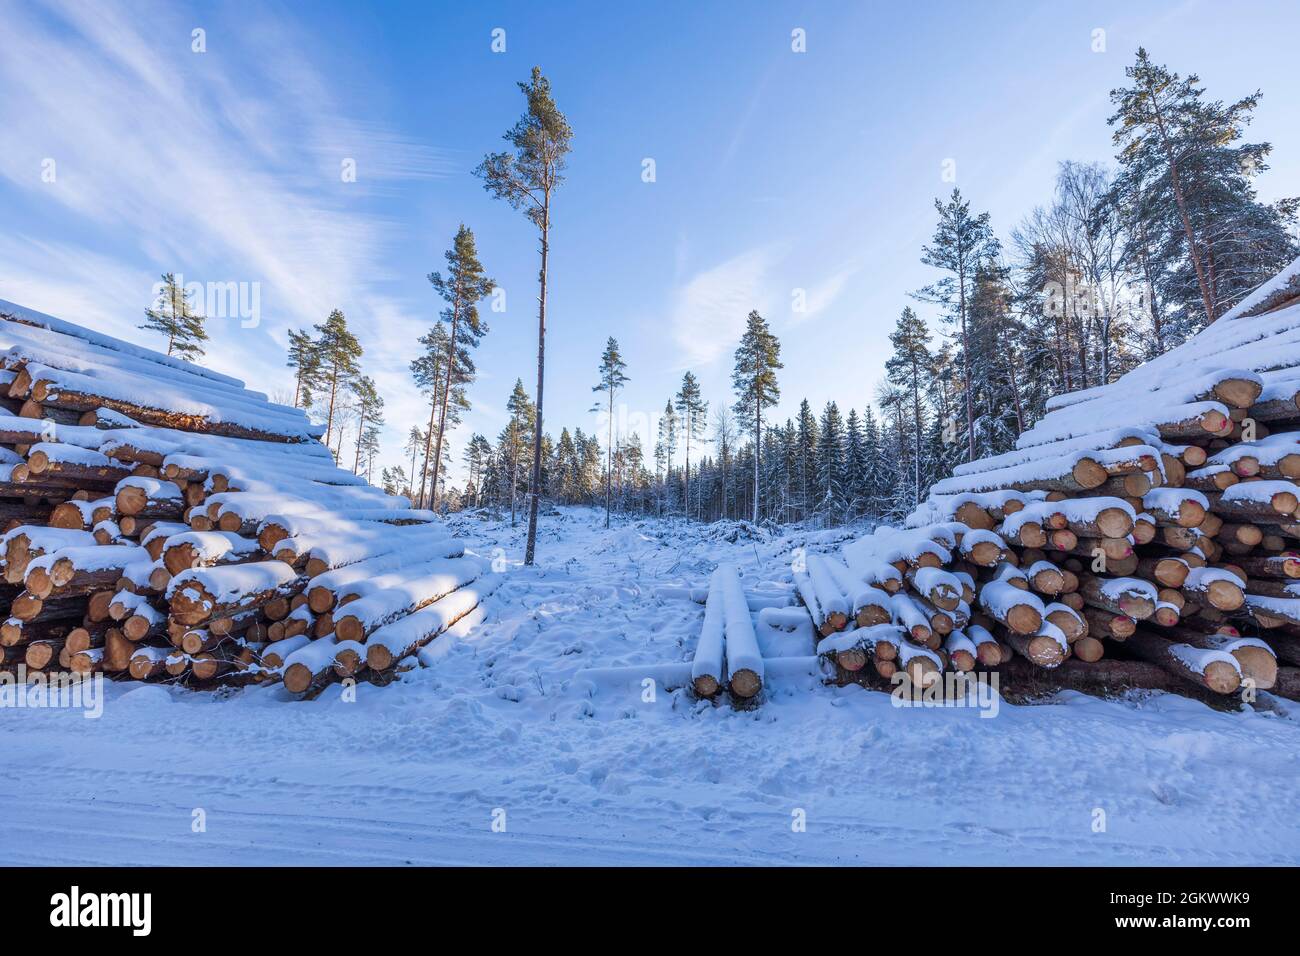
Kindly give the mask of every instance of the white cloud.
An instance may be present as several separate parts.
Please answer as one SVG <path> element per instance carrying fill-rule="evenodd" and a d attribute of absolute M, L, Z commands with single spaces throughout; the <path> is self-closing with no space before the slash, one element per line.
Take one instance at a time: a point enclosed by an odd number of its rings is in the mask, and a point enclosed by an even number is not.
<path fill-rule="evenodd" d="M 450 152 L 398 136 L 371 118 L 353 120 L 337 107 L 327 78 L 297 56 L 303 26 L 244 8 L 232 14 L 237 30 L 214 14 L 206 18 L 208 53 L 190 51 L 191 20 L 169 5 L 52 3 L 43 6 L 0 0 L 6 50 L 0 60 L 0 124 L 7 148 L 0 150 L 0 189 L 16 198 L 0 247 L 0 296 L 149 345 L 137 326 L 159 272 L 176 271 L 190 281 L 259 283 L 263 325 L 250 334 L 230 322 L 215 328 L 206 364 L 236 374 L 267 392 L 287 378 L 281 350 L 287 328 L 320 322 L 334 306 L 347 311 L 367 349 L 366 365 L 389 402 L 390 445 L 399 445 L 408 417 L 420 402 L 406 372 L 410 340 L 428 326 L 432 305 L 420 312 L 391 295 L 386 266 L 391 227 L 371 201 L 400 181 L 447 176 L 459 162 Z M 344 159 L 356 160 L 357 182 L 342 181 Z M 55 160 L 56 181 L 42 182 L 42 160 Z"/>
<path fill-rule="evenodd" d="M 671 323 L 673 337 L 681 351 L 681 367 L 708 364 L 734 348 L 744 330 L 746 317 L 754 308 L 765 314 L 772 301 L 769 275 L 776 255 L 770 247 L 761 247 L 738 255 L 718 265 L 695 275 L 674 293 Z"/>
<path fill-rule="evenodd" d="M 796 325 L 811 319 L 828 308 L 840 297 L 848 282 L 863 267 L 855 264 L 845 267 L 833 273 L 805 290 L 804 310 L 793 314 L 792 324 Z"/>

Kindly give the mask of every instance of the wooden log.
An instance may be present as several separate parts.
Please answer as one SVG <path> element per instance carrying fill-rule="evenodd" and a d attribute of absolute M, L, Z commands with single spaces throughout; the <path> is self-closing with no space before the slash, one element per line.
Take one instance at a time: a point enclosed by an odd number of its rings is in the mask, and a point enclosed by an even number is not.
<path fill-rule="evenodd" d="M 1120 642 L 1124 641 L 1133 634 L 1136 629 L 1136 621 L 1128 616 L 1093 607 L 1086 607 L 1082 613 L 1088 624 L 1090 634 L 1096 636 L 1107 637 Z"/>
<path fill-rule="evenodd" d="M 1150 617 L 1154 613 L 1157 596 L 1156 589 L 1146 581 L 1133 578 L 1105 578 L 1089 576 L 1081 578 L 1080 591 L 1086 602 L 1092 606 L 1116 614 L 1122 614 L 1140 621 Z"/>
<path fill-rule="evenodd" d="M 366 644 L 366 663 L 372 671 L 387 671 L 407 656 L 414 653 L 468 615 L 474 613 L 479 606 L 499 585 L 504 575 L 489 575 L 468 586 L 460 589 L 419 611 L 377 630 L 368 637 Z M 724 603 L 722 609 L 725 623 L 726 608 Z M 287 688 L 289 676 L 287 668 L 285 678 Z"/>
<path fill-rule="evenodd" d="M 1300 667 L 1289 666 L 1279 668 L 1272 692 L 1292 700 L 1300 701 Z"/>
<path fill-rule="evenodd" d="M 1041 628 L 1044 610 L 1042 603 L 1036 596 L 1003 582 L 995 581 L 986 583 L 980 593 L 980 604 L 987 613 L 1014 633 L 1022 635 L 1036 635 Z"/>
<path fill-rule="evenodd" d="M 1278 671 L 1277 656 L 1267 643 L 1259 639 L 1241 637 L 1235 634 L 1208 633 L 1191 628 L 1179 627 L 1169 629 L 1161 633 L 1180 642 L 1203 649 L 1223 651 L 1230 654 L 1236 659 L 1243 679 L 1253 680 L 1257 689 L 1268 690 L 1275 686 Z"/>
<path fill-rule="evenodd" d="M 170 614 L 181 624 L 193 627 L 216 617 L 227 617 L 258 608 L 273 599 L 302 588 L 305 582 L 288 566 L 276 560 L 196 569 L 183 572 L 174 579 L 170 600 Z"/>
<path fill-rule="evenodd" d="M 1002 634 L 1003 640 L 1013 648 L 1016 652 L 1036 665 L 1045 668 L 1055 668 L 1065 659 L 1069 646 L 1063 635 L 1055 626 L 1045 623 L 1044 627 L 1036 636 L 1019 633 L 1007 627 Z"/>
<path fill-rule="evenodd" d="M 79 420 L 79 413 L 106 408 L 118 412 L 143 425 L 236 438 L 282 443 L 288 443 L 307 440 L 305 436 L 294 436 L 228 422 L 211 421 L 203 416 L 147 407 L 123 400 L 66 387 L 47 380 L 38 379 L 33 384 L 31 393 L 33 401 L 41 406 L 44 412 L 61 409 L 77 413 L 71 416 L 70 425 Z"/>
<path fill-rule="evenodd" d="M 1139 629 L 1124 645 L 1136 655 L 1187 681 L 1219 694 L 1232 694 L 1241 684 L 1241 671 L 1234 656 L 1221 651 L 1203 649 L 1170 641 L 1155 633 Z"/>

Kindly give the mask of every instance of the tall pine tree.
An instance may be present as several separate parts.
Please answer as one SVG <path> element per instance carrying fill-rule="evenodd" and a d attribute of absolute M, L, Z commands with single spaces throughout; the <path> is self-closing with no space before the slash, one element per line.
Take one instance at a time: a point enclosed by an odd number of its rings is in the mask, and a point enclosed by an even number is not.
<path fill-rule="evenodd" d="M 475 172 L 484 180 L 485 187 L 493 196 L 506 200 L 514 209 L 522 209 L 539 232 L 540 246 L 538 337 L 538 365 L 531 490 L 525 564 L 532 565 L 534 561 L 543 454 L 542 446 L 546 316 L 549 250 L 553 194 L 562 181 L 567 155 L 571 148 L 572 130 L 552 98 L 550 83 L 535 66 L 529 82 L 518 84 L 527 101 L 527 111 L 504 137 L 514 150 L 488 154 Z"/>
<path fill-rule="evenodd" d="M 760 479 L 760 465 L 764 410 L 777 404 L 780 394 L 775 372 L 783 366 L 780 360 L 780 344 L 758 311 L 754 309 L 747 317 L 746 331 L 736 352 L 733 373 L 733 388 L 737 397 L 733 408 L 741 425 L 753 435 L 754 469 L 754 483 L 752 507 L 752 521 L 759 522 L 761 492 Z"/>

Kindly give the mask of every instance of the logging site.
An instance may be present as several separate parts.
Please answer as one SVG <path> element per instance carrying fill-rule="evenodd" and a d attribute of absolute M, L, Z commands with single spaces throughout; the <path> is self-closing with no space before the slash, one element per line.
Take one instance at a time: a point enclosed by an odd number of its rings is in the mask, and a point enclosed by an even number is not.
<path fill-rule="evenodd" d="M 681 7 L 673 17 L 585 7 L 568 34 L 522 6 L 496 26 L 464 4 L 393 5 L 368 20 L 344 3 L 301 8 L 0 2 L 6 43 L 0 123 L 22 146 L 0 160 L 0 403 L 0 737 L 7 755 L 0 864 L 11 866 L 1296 866 L 1300 857 L 1300 293 L 1300 135 L 1284 41 L 1300 18 L 1282 9 L 1258 56 L 1225 55 L 1198 26 L 1101 2 L 1070 13 L 1026 3 L 1019 38 L 962 4 L 921 12 L 796 11 L 774 0 L 751 13 Z M 866 68 L 851 41 L 881 19 L 950 55 L 897 103 L 861 102 L 859 68 L 882 90 L 907 68 L 905 48 Z M 1054 133 L 1030 134 L 1060 82 L 1075 103 Z M 694 45 L 709 29 L 736 30 L 723 63 Z M 429 108 L 409 91 L 432 80 L 464 97 Z M 1245 36 L 1231 14 L 1214 11 L 1211 34 Z M 986 113 L 1001 77 L 1019 101 Z M 984 67 L 958 65 L 978 36 Z M 1041 51 L 1068 36 L 1064 63 Z M 758 132 L 790 123 L 788 144 Z M 436 34 L 446 62 L 420 50 Z"/>

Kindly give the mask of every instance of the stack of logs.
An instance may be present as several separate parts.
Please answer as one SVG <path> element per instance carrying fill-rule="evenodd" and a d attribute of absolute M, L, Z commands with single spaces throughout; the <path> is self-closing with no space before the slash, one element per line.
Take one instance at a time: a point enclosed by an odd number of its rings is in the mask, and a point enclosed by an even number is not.
<path fill-rule="evenodd" d="M 1049 403 L 1049 415 L 1019 439 L 1017 450 L 961 466 L 909 517 L 906 530 L 883 529 L 846 547 L 841 555 L 810 555 L 794 583 L 823 639 L 818 649 L 850 673 L 870 665 L 885 678 L 904 666 L 915 676 L 947 669 L 996 668 L 1015 657 L 1056 675 L 1059 686 L 1164 686 L 1171 674 L 1194 694 L 1226 695 L 1266 690 L 1300 700 L 1300 353 L 1289 342 L 1300 328 L 1300 281 L 1293 266 L 1288 278 L 1171 352 L 1106 386 L 1068 394 Z"/>
<path fill-rule="evenodd" d="M 472 623 L 499 578 L 455 541 L 435 515 L 369 486 L 363 478 L 341 469 L 301 410 L 274 405 L 238 381 L 0 301 L 0 641 L 0 669 L 32 673 L 60 669 L 210 687 L 281 682 L 293 693 L 309 693 L 345 676 L 385 681 L 422 647 L 458 622 Z"/>

